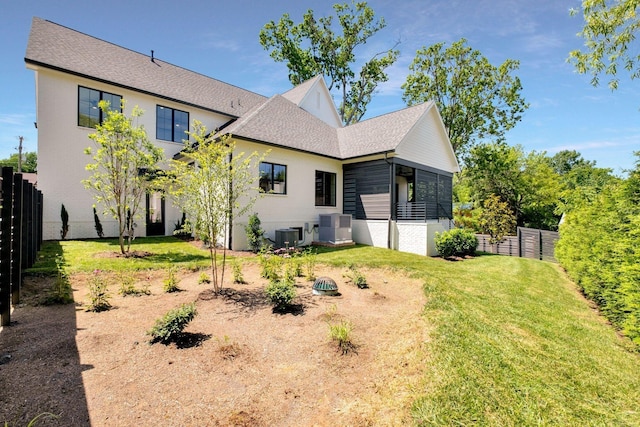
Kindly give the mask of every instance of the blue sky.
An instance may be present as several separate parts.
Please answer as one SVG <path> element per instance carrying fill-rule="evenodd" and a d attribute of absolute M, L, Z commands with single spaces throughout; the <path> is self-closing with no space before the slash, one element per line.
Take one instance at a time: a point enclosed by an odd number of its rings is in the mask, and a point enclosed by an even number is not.
<path fill-rule="evenodd" d="M 569 17 L 569 10 L 580 5 L 579 0 L 369 0 L 369 4 L 379 16 L 386 20 L 387 26 L 357 53 L 365 59 L 392 46 L 396 40 L 400 40 L 401 59 L 389 70 L 390 80 L 381 86 L 365 117 L 372 117 L 404 107 L 401 87 L 417 49 L 442 41 L 450 43 L 464 37 L 470 46 L 481 51 L 496 66 L 508 58 L 520 60 L 521 65 L 517 74 L 523 83 L 523 96 L 530 105 L 521 122 L 507 134 L 508 144 L 521 144 L 528 151 L 544 151 L 551 154 L 563 149 L 576 149 L 587 159 L 596 161 L 598 166 L 611 168 L 619 174 L 635 165 L 633 152 L 640 150 L 640 84 L 622 77 L 619 90 L 612 92 L 605 86 L 594 89 L 589 83 L 590 77 L 576 74 L 566 59 L 570 50 L 582 47 L 583 41 L 576 36 L 582 25 L 582 17 Z M 148 55 L 153 48 L 155 57 L 267 96 L 287 91 L 290 87 L 285 64 L 274 62 L 258 43 L 258 32 L 267 21 L 278 20 L 285 11 L 297 23 L 306 10 L 313 9 L 317 15 L 331 15 L 333 0 L 288 0 L 271 2 L 202 0 L 147 0 L 91 2 L 72 0 L 0 0 L 0 159 L 16 151 L 19 135 L 24 136 L 26 151 L 35 151 L 37 147 L 37 131 L 34 127 L 35 115 L 35 93 L 33 72 L 25 68 L 24 57 L 32 17 L 37 16 Z"/>

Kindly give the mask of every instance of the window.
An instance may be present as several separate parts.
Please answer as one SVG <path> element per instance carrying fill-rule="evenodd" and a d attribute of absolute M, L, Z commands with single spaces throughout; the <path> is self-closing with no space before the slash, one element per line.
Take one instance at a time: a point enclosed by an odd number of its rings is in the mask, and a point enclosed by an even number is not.
<path fill-rule="evenodd" d="M 315 171 L 315 206 L 336 206 L 336 174 L 334 173 L 319 171 Z"/>
<path fill-rule="evenodd" d="M 157 105 L 156 116 L 156 138 L 162 140 L 177 142 L 181 142 L 185 139 L 189 139 L 186 133 L 189 129 L 189 114 L 186 112 L 163 106 Z"/>
<path fill-rule="evenodd" d="M 122 97 L 117 95 L 106 92 L 79 86 L 78 95 L 78 125 L 80 126 L 94 128 L 103 121 L 104 115 L 98 104 L 101 100 L 109 101 L 110 109 L 114 111 L 121 111 L 121 103 Z"/>
<path fill-rule="evenodd" d="M 286 166 L 282 165 L 265 162 L 261 162 L 259 168 L 260 177 L 259 184 L 261 191 L 276 194 L 286 194 Z"/>

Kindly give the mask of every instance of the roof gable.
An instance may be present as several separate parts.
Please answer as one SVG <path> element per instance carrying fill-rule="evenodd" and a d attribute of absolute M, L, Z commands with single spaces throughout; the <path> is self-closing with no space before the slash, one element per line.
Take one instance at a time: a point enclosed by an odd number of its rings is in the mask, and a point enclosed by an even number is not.
<path fill-rule="evenodd" d="M 342 127 L 342 123 L 330 93 L 327 87 L 323 76 L 319 75 L 302 83 L 282 95 L 282 96 L 323 121 L 333 127 Z"/>
<path fill-rule="evenodd" d="M 265 97 L 203 75 L 96 38 L 40 18 L 34 16 L 26 53 L 25 61 L 32 66 L 41 66 L 77 75 L 161 97 L 208 110 L 222 113 L 232 117 L 238 117 L 256 105 L 264 101 Z M 118 64 L 118 66 L 105 66 L 105 64 Z"/>
<path fill-rule="evenodd" d="M 442 119 L 434 102 L 427 103 L 427 107 L 423 114 L 417 119 L 415 123 L 396 148 L 395 153 L 397 157 L 438 168 L 439 169 L 451 172 L 460 172 L 459 165 Z"/>

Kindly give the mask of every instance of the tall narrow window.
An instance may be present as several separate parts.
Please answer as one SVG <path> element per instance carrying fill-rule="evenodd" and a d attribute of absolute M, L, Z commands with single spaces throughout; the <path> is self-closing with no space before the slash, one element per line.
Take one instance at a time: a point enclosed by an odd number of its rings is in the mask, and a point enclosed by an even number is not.
<path fill-rule="evenodd" d="M 109 109 L 116 111 L 121 111 L 121 96 L 106 92 L 79 86 L 78 89 L 78 126 L 94 128 L 104 120 L 104 115 L 99 106 L 99 102 L 103 100 L 109 102 Z"/>
<path fill-rule="evenodd" d="M 156 114 L 156 138 L 162 140 L 177 142 L 181 142 L 185 139 L 189 139 L 186 133 L 189 129 L 189 113 L 171 108 L 157 105 Z"/>
<path fill-rule="evenodd" d="M 276 194 L 286 194 L 286 165 L 283 165 L 265 162 L 261 162 L 259 168 L 260 177 L 259 180 L 259 184 L 261 191 Z"/>
<path fill-rule="evenodd" d="M 315 171 L 315 206 L 336 206 L 336 174 L 334 173 L 319 171 Z"/>

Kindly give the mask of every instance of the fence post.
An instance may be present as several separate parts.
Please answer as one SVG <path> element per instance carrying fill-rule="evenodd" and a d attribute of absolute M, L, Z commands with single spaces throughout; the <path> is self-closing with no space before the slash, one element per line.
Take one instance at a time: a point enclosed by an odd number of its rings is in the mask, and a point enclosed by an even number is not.
<path fill-rule="evenodd" d="M 22 206 L 22 191 L 23 183 L 22 174 L 15 174 L 13 186 L 13 211 L 12 234 L 12 251 L 11 272 L 12 294 L 12 304 L 16 305 L 20 303 L 20 295 L 22 283 Z"/>
<path fill-rule="evenodd" d="M 0 326 L 10 326 L 11 304 L 11 222 L 13 202 L 12 198 L 13 176 L 13 169 L 10 167 L 2 167 L 2 181 L 1 185 L 2 199 L 0 209 Z"/>

